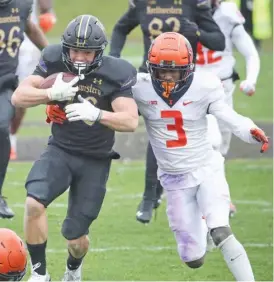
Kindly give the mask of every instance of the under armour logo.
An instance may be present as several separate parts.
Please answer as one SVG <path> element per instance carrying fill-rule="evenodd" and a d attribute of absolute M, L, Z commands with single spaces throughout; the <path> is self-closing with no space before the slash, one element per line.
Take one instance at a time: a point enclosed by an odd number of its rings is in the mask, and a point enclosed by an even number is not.
<path fill-rule="evenodd" d="M 93 81 L 94 85 L 95 84 L 101 85 L 102 83 L 102 79 L 100 79 L 94 78 Z"/>

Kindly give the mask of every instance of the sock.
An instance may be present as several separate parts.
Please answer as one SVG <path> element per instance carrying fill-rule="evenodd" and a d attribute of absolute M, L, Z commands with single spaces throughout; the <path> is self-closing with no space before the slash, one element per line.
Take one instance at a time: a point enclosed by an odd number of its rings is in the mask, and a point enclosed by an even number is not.
<path fill-rule="evenodd" d="M 11 134 L 9 135 L 11 147 L 14 151 L 15 152 L 17 152 L 17 136 L 15 134 Z"/>
<path fill-rule="evenodd" d="M 10 153 L 10 144 L 9 133 L 8 129 L 0 129 L 0 195 L 2 195 L 2 189 L 9 161 Z"/>
<path fill-rule="evenodd" d="M 223 255 L 228 267 L 236 280 L 239 281 L 255 281 L 255 280 L 251 266 L 246 252 L 244 248 L 240 242 L 236 239 L 234 235 L 230 235 L 230 236 L 220 243 L 219 247 Z"/>
<path fill-rule="evenodd" d="M 33 270 L 40 275 L 46 275 L 46 250 L 47 240 L 45 243 L 39 244 L 35 244 L 35 245 L 27 243 L 27 247 L 31 258 L 31 262 L 33 267 Z"/>
<path fill-rule="evenodd" d="M 85 255 L 83 257 L 79 258 L 74 258 L 70 253 L 69 251 L 69 255 L 67 261 L 67 266 L 69 270 L 74 270 L 78 269 L 82 262 Z"/>

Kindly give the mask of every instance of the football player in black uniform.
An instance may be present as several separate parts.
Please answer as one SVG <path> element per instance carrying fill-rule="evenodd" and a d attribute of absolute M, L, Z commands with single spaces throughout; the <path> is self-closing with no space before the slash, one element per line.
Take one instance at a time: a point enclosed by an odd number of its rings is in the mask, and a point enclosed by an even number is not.
<path fill-rule="evenodd" d="M 213 19 L 210 5 L 208 0 L 149 0 L 145 1 L 141 0 L 130 0 L 129 10 L 120 18 L 114 27 L 111 39 L 110 50 L 110 56 L 120 57 L 121 51 L 125 43 L 127 35 L 136 27 L 140 25 L 143 34 L 144 50 L 144 55 L 143 62 L 139 69 L 140 72 L 147 72 L 146 62 L 148 50 L 152 40 L 163 32 L 173 31 L 183 34 L 189 41 L 192 47 L 195 61 L 196 55 L 196 47 L 198 40 L 205 46 L 212 50 L 222 51 L 225 47 L 225 38 L 220 29 Z M 153 209 L 158 207 L 161 201 L 162 188 L 156 174 L 157 168 L 156 160 L 152 151 L 150 144 L 148 144 L 146 159 L 145 190 L 143 195 L 143 199 L 137 208 L 136 219 L 143 223 L 147 223 L 151 220 Z"/>
<path fill-rule="evenodd" d="M 80 281 L 82 261 L 88 250 L 89 244 L 88 234 L 90 225 L 98 216 L 104 199 L 109 172 L 112 159 L 119 159 L 119 154 L 113 151 L 115 131 L 133 132 L 138 125 L 138 113 L 137 106 L 132 96 L 131 88 L 136 82 L 136 69 L 125 60 L 113 57 L 103 56 L 107 41 L 103 26 L 97 18 L 89 15 L 83 15 L 77 17 L 69 23 L 62 37 L 61 44 L 51 45 L 44 49 L 39 64 L 34 73 L 21 83 L 12 96 L 12 103 L 17 106 L 26 107 L 49 103 L 55 103 L 66 112 L 70 121 L 66 120 L 63 124 L 53 123 L 52 128 L 52 135 L 49 139 L 47 148 L 41 156 L 34 164 L 26 181 L 27 197 L 25 207 L 25 236 L 33 267 L 32 278 L 38 277 L 43 281 L 49 281 L 50 277 L 46 269 L 45 255 L 47 239 L 46 207 L 70 187 L 67 216 L 62 225 L 62 234 L 67 239 L 69 253 L 66 270 L 63 281 Z M 45 89 L 39 89 L 40 85 L 53 73 L 59 73 L 52 87 Z M 69 82 L 64 82 L 62 76 L 65 71 L 77 75 Z M 84 116 L 84 121 L 79 120 Z"/>
<path fill-rule="evenodd" d="M 10 155 L 10 145 L 9 132 L 10 124 L 15 112 L 15 108 L 11 105 L 11 95 L 17 85 L 16 70 L 18 63 L 18 52 L 21 44 L 24 38 L 24 32 L 26 32 L 29 37 L 38 48 L 42 49 L 47 45 L 47 41 L 41 30 L 30 19 L 30 15 L 32 4 L 32 0 L 0 0 L 0 67 L 0 147 L 0 218 L 12 218 L 14 215 L 13 211 L 8 207 L 6 202 L 2 195 L 2 189 Z"/>

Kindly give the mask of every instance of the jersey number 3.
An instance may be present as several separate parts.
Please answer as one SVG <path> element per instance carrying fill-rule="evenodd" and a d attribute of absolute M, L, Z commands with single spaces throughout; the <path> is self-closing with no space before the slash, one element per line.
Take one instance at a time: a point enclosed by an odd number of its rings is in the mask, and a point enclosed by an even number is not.
<path fill-rule="evenodd" d="M 174 120 L 174 124 L 167 124 L 167 130 L 170 131 L 176 131 L 178 138 L 177 140 L 167 140 L 166 143 L 167 148 L 183 147 L 184 146 L 187 144 L 187 140 L 185 132 L 183 128 L 183 117 L 181 112 L 180 111 L 168 110 L 164 110 L 162 111 L 161 112 L 161 118 L 173 118 Z"/>

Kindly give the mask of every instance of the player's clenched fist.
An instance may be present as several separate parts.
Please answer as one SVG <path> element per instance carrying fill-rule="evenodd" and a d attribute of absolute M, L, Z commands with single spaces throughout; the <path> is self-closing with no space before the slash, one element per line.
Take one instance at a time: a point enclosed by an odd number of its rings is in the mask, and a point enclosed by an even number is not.
<path fill-rule="evenodd" d="M 58 101 L 62 101 L 71 100 L 75 95 L 78 90 L 78 86 L 73 86 L 79 81 L 79 77 L 77 76 L 69 82 L 67 82 L 63 81 L 63 73 L 59 73 L 57 76 L 55 81 L 52 87 L 47 90 L 47 93 L 48 97 L 51 101 L 53 100 Z"/>

